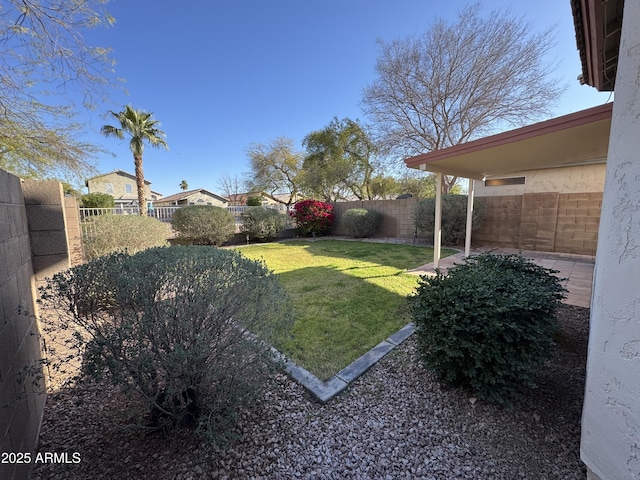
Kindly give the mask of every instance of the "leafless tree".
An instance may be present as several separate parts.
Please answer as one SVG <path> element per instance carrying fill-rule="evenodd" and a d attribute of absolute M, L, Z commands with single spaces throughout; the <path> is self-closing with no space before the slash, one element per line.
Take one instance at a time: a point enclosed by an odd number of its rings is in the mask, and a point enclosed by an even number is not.
<path fill-rule="evenodd" d="M 553 29 L 537 33 L 521 18 L 514 18 L 509 11 L 498 10 L 482 18 L 480 4 L 474 4 L 462 9 L 455 24 L 438 19 L 422 36 L 394 40 L 390 43 L 380 42 L 381 50 L 376 66 L 377 78 L 364 89 L 362 105 L 377 133 L 376 139 L 386 152 L 400 158 L 426 153 L 465 142 L 474 138 L 493 133 L 502 128 L 523 125 L 552 114 L 552 108 L 565 89 L 549 75 L 554 70 L 545 60 L 545 55 L 554 43 Z M 445 193 L 455 184 L 457 177 L 447 177 L 444 183 Z"/>
<path fill-rule="evenodd" d="M 0 3 L 0 125 L 0 166 L 22 175 L 33 176 L 47 176 L 60 169 L 83 173 L 92 166 L 87 161 L 98 149 L 75 139 L 74 133 L 80 128 L 72 122 L 73 113 L 80 107 L 85 108 L 93 106 L 107 97 L 108 88 L 115 83 L 109 49 L 90 46 L 85 43 L 83 34 L 86 29 L 102 25 L 110 25 L 115 21 L 104 8 L 105 0 L 6 0 Z M 73 105 L 66 93 L 82 99 L 82 106 Z"/>
<path fill-rule="evenodd" d="M 217 186 L 220 190 L 223 196 L 231 201 L 235 198 L 241 193 L 245 193 L 246 187 L 244 180 L 237 174 L 233 175 L 233 176 L 226 172 L 220 176 L 217 183 Z"/>

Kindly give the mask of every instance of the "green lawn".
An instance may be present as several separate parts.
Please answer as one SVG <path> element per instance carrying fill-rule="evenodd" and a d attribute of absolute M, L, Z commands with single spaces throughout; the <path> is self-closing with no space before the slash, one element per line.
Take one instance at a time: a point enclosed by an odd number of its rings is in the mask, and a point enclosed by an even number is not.
<path fill-rule="evenodd" d="M 321 379 L 327 379 L 410 321 L 406 297 L 416 287 L 418 278 L 403 271 L 433 261 L 433 248 L 417 246 L 334 240 L 305 241 L 301 240 L 254 245 L 238 248 L 242 254 L 252 259 L 262 259 L 278 276 L 284 285 L 294 305 L 296 320 L 291 338 L 284 338 L 274 346 Z M 452 254 L 453 250 L 443 250 L 442 257 Z"/>

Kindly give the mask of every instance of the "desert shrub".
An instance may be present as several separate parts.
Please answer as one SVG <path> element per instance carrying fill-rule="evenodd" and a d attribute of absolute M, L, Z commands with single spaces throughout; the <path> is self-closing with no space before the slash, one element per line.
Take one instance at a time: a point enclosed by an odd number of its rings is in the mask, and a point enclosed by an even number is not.
<path fill-rule="evenodd" d="M 215 206 L 196 205 L 194 206 L 186 206 L 175 211 L 172 217 L 172 227 L 177 233 L 177 241 L 184 244 L 203 245 L 211 245 L 220 246 L 230 239 L 235 234 L 235 220 L 233 215 L 227 209 Z"/>
<path fill-rule="evenodd" d="M 440 271 L 433 277 L 422 276 L 413 302 L 413 316 L 416 328 L 420 356 L 426 367 L 434 372 L 446 383 L 469 388 L 479 397 L 508 405 L 523 387 L 532 386 L 534 374 L 549 356 L 553 345 L 553 334 L 556 327 L 555 313 L 562 300 L 565 291 L 553 270 L 543 268 L 517 255 L 500 255 L 482 254 L 465 260 L 464 264 L 456 265 L 445 275 Z"/>
<path fill-rule="evenodd" d="M 250 236 L 250 238 L 265 241 L 274 240 L 287 226 L 288 220 L 286 216 L 271 208 L 261 207 L 250 207 L 241 214 L 242 223 L 240 229 L 241 232 Z"/>
<path fill-rule="evenodd" d="M 150 249 L 132 256 L 118 252 L 55 275 L 41 291 L 42 321 L 49 336 L 58 337 L 67 333 L 65 353 L 60 356 L 53 352 L 49 361 L 54 368 L 65 368 L 74 358 L 83 360 L 74 380 L 102 382 L 108 381 L 121 388 L 137 411 L 133 411 L 141 426 L 162 429 L 192 428 L 214 442 L 223 444 L 230 438 L 234 419 L 240 408 L 249 407 L 276 366 L 268 348 L 275 335 L 281 335 L 290 329 L 292 316 L 284 290 L 275 276 L 261 263 L 247 259 L 236 252 L 200 246 L 178 246 Z"/>
<path fill-rule="evenodd" d="M 115 204 L 114 198 L 112 195 L 104 193 L 92 193 L 88 194 L 82 195 L 80 202 L 83 208 L 114 208 Z"/>
<path fill-rule="evenodd" d="M 314 234 L 312 235 L 321 234 L 327 232 L 332 225 L 334 220 L 333 205 L 320 201 L 310 199 L 298 202 L 294 205 L 294 209 L 290 214 L 295 220 L 296 226 L 301 234 L 305 235 Z"/>
<path fill-rule="evenodd" d="M 378 212 L 372 210 L 360 209 L 348 209 L 343 214 L 341 218 L 342 224 L 349 234 L 357 238 L 363 238 L 372 235 L 376 231 L 379 221 L 380 216 Z"/>
<path fill-rule="evenodd" d="M 90 217 L 83 222 L 83 244 L 86 258 L 90 260 L 118 251 L 126 251 L 130 253 L 135 253 L 148 248 L 168 245 L 167 238 L 170 232 L 167 225 L 156 219 L 137 215 L 117 215 L 109 214 Z"/>
<path fill-rule="evenodd" d="M 467 195 L 444 195 L 442 198 L 442 215 L 441 219 L 442 237 L 442 242 L 447 245 L 457 245 L 465 238 L 467 207 Z M 435 218 L 435 198 L 428 198 L 420 201 L 416 206 L 414 213 L 414 219 L 416 228 L 421 234 L 429 237 L 433 237 Z M 480 227 L 485 216 L 486 208 L 482 201 L 476 198 L 474 201 L 474 210 L 472 216 L 472 230 Z"/>

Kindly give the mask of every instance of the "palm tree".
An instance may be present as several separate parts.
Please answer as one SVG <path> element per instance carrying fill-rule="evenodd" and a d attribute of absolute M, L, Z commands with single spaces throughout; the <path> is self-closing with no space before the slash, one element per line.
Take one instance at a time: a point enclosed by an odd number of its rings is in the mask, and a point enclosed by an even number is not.
<path fill-rule="evenodd" d="M 182 190 L 186 191 L 189 187 L 188 188 L 188 184 L 186 180 L 182 180 L 179 186 Z"/>
<path fill-rule="evenodd" d="M 111 115 L 119 121 L 121 127 L 116 127 L 109 125 L 104 125 L 101 129 L 101 133 L 108 137 L 115 137 L 119 139 L 124 139 L 126 133 L 131 136 L 129 146 L 134 158 L 135 171 L 140 215 L 147 216 L 147 210 L 145 190 L 143 170 L 143 153 L 145 141 L 151 146 L 157 148 L 163 147 L 168 150 L 168 144 L 164 141 L 165 133 L 157 128 L 160 124 L 158 121 L 152 118 L 152 113 L 134 109 L 131 105 L 127 105 L 123 111 L 118 113 L 110 111 Z"/>

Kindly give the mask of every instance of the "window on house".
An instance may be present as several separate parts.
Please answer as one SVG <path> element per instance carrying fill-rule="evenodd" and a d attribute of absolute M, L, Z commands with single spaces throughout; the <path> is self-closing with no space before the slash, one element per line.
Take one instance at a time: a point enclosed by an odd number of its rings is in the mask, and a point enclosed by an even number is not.
<path fill-rule="evenodd" d="M 512 178 L 507 178 L 495 179 L 485 180 L 485 186 L 489 187 L 490 186 L 518 185 L 525 184 L 525 177 L 510 177 Z"/>
<path fill-rule="evenodd" d="M 133 192 L 133 189 L 131 184 L 125 184 L 125 193 L 130 194 Z"/>
<path fill-rule="evenodd" d="M 113 194 L 113 184 L 109 183 L 106 183 L 105 185 L 105 189 L 106 193 L 111 194 Z"/>

